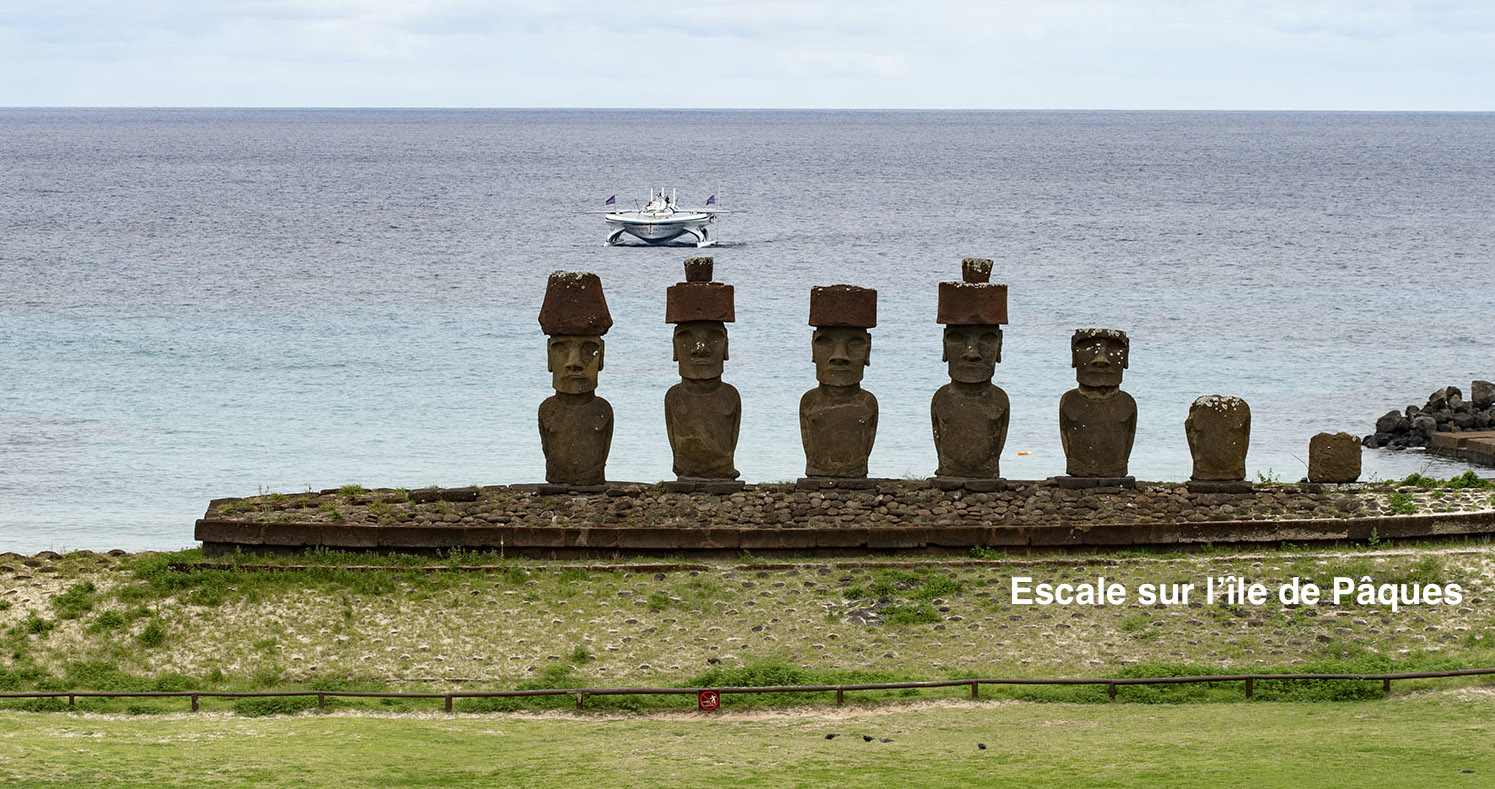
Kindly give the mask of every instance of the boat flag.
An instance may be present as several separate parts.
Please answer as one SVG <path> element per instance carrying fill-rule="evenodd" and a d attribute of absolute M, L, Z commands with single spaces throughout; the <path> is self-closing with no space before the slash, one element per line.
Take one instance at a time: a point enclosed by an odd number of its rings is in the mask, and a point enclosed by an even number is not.
<path fill-rule="evenodd" d="M 615 194 L 606 199 L 604 205 L 614 205 L 616 201 L 615 200 L 616 195 Z"/>
<path fill-rule="evenodd" d="M 713 193 L 706 201 L 705 205 L 712 205 L 716 203 L 716 198 Z"/>

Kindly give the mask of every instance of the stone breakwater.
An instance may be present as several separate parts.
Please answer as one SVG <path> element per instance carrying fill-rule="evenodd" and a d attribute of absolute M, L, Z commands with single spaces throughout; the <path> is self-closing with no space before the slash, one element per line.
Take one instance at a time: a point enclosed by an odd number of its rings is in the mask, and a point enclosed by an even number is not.
<path fill-rule="evenodd" d="M 323 524 L 340 526 L 487 527 L 737 528 L 747 530 L 907 527 L 1176 524 L 1221 521 L 1271 521 L 1495 511 L 1495 490 L 1398 487 L 1391 483 L 1332 485 L 1260 485 L 1247 494 L 1191 493 L 1182 483 L 1138 483 L 1136 490 L 1110 489 L 1064 490 L 1047 481 L 1008 481 L 1009 490 L 987 493 L 941 490 L 924 481 L 887 481 L 864 490 L 797 490 L 793 484 L 753 484 L 731 494 L 673 493 L 655 485 L 613 483 L 602 492 L 579 495 L 542 494 L 519 485 L 415 490 L 344 488 L 313 493 L 214 500 L 203 521 L 255 524 Z"/>
<path fill-rule="evenodd" d="M 1473 381 L 1467 401 L 1459 388 L 1452 386 L 1433 392 L 1423 406 L 1408 405 L 1403 411 L 1390 411 L 1377 419 L 1374 433 L 1365 436 L 1362 441 L 1364 446 L 1372 448 L 1403 449 L 1429 447 L 1437 433 L 1456 433 L 1495 430 L 1495 385 L 1487 381 Z"/>

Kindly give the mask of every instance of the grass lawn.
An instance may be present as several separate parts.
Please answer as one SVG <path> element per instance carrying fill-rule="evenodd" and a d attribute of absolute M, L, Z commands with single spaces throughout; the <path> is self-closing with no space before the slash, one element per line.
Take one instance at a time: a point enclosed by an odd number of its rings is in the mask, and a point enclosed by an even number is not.
<path fill-rule="evenodd" d="M 367 787 L 392 786 L 859 786 L 949 786 L 953 785 L 1251 787 L 1289 786 L 1406 787 L 1490 786 L 1495 780 L 1495 690 L 1463 687 L 1362 702 L 1252 702 L 1193 704 L 1092 704 L 950 701 L 839 708 L 820 706 L 774 711 L 724 710 L 719 713 L 501 715 L 409 714 L 382 718 L 362 712 L 249 719 L 215 712 L 136 716 L 0 712 L 0 783 L 8 787 L 147 786 Z"/>

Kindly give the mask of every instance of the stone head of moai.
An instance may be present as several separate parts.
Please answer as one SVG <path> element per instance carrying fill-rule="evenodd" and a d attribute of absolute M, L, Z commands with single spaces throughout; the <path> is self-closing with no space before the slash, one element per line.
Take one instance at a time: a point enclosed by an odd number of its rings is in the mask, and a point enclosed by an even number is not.
<path fill-rule="evenodd" d="M 950 378 L 958 383 L 981 383 L 990 381 L 1001 358 L 1003 336 L 1001 326 L 1007 323 L 1007 286 L 989 282 L 993 262 L 989 259 L 967 258 L 962 261 L 962 282 L 940 282 L 937 323 L 945 324 L 942 361 L 947 362 Z"/>
<path fill-rule="evenodd" d="M 1128 366 L 1129 342 L 1125 333 L 1118 329 L 1077 329 L 1071 340 L 1072 364 L 1076 371 L 1076 378 L 1081 387 L 1118 387 L 1122 383 L 1123 373 Z"/>
<path fill-rule="evenodd" d="M 1208 482 L 1245 481 L 1251 417 L 1249 406 L 1241 398 L 1212 395 L 1196 399 L 1192 404 L 1185 422 L 1185 432 L 1193 460 L 1192 480 Z"/>
<path fill-rule="evenodd" d="M 871 338 L 869 329 L 876 326 L 876 290 L 842 284 L 812 288 L 809 323 L 816 327 L 812 339 L 812 355 L 816 368 L 817 380 L 823 385 L 835 387 L 859 386 L 866 367 L 870 365 Z"/>
<path fill-rule="evenodd" d="M 553 387 L 560 394 L 582 394 L 593 392 L 597 387 L 599 374 L 603 367 L 604 347 L 603 335 L 611 328 L 612 322 L 603 294 L 600 279 L 593 273 L 557 271 L 550 276 L 539 319 L 542 329 L 549 337 L 547 345 L 548 370 L 552 373 Z"/>
<path fill-rule="evenodd" d="M 548 337 L 547 358 L 556 394 L 544 401 L 539 408 L 539 430 L 546 461 L 546 480 L 552 483 L 575 486 L 597 486 L 605 483 L 604 471 L 613 429 L 613 415 L 610 403 L 594 394 L 603 362 L 603 336 L 612 325 L 599 278 L 593 273 L 555 272 L 550 277 L 538 321 Z"/>
<path fill-rule="evenodd" d="M 673 358 L 678 364 L 680 378 L 690 380 L 707 380 L 721 378 L 725 362 L 729 357 L 726 324 L 735 321 L 733 289 L 731 285 L 712 281 L 714 262 L 711 257 L 696 257 L 685 260 L 686 281 L 667 288 L 666 322 L 675 324 L 673 336 Z"/>

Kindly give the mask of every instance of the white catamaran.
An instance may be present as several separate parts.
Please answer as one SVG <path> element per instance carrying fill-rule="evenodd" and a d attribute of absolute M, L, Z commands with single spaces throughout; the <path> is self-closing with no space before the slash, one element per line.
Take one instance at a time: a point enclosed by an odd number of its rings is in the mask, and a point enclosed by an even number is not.
<path fill-rule="evenodd" d="M 609 227 L 609 233 L 604 243 L 607 247 L 617 244 L 626 233 L 651 245 L 665 243 L 687 234 L 695 238 L 697 247 L 708 247 L 717 243 L 708 226 L 723 212 L 714 209 L 715 195 L 710 196 L 703 210 L 683 209 L 677 206 L 675 190 L 661 190 L 650 189 L 649 199 L 642 208 L 635 210 L 617 210 L 605 212 L 605 219 Z"/>

